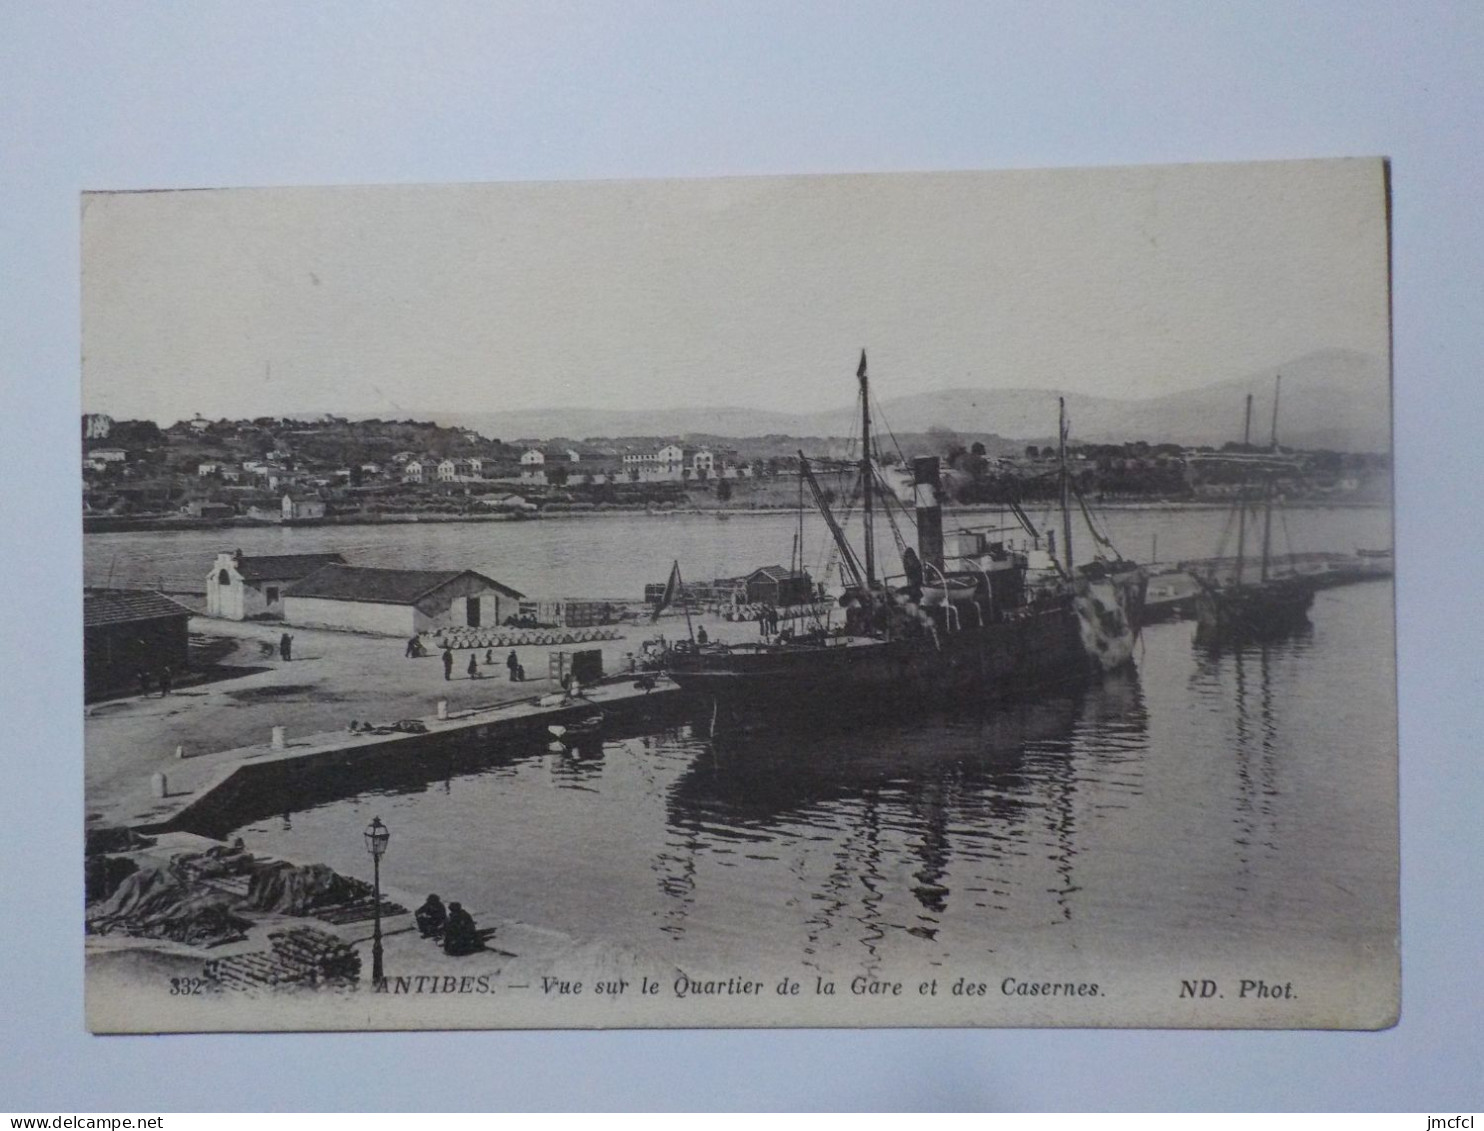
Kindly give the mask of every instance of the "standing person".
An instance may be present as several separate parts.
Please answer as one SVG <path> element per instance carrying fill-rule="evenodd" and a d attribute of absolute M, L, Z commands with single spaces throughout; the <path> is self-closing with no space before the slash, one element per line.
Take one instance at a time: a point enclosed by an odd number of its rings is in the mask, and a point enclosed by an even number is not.
<path fill-rule="evenodd" d="M 160 674 L 161 696 L 162 698 L 171 694 L 173 683 L 173 674 L 169 665 L 165 665 Z"/>
<path fill-rule="evenodd" d="M 417 655 L 418 647 L 418 637 L 415 635 L 409 638 L 404 651 L 405 658 L 413 658 Z"/>
<path fill-rule="evenodd" d="M 445 681 L 451 680 L 451 672 L 453 667 L 454 661 L 453 653 L 446 643 L 442 653 L 442 659 Z"/>
<path fill-rule="evenodd" d="M 150 674 L 146 669 L 141 667 L 137 672 L 138 685 L 141 697 L 148 695 L 152 688 L 152 682 Z"/>
<path fill-rule="evenodd" d="M 704 626 L 704 625 L 698 628 L 696 635 L 696 640 L 699 645 L 706 645 L 708 642 L 708 635 Z"/>
<path fill-rule="evenodd" d="M 479 666 L 476 652 L 471 651 L 467 668 L 468 677 L 472 680 L 479 678 Z"/>
<path fill-rule="evenodd" d="M 509 671 L 510 682 L 518 681 L 519 661 L 516 651 L 513 648 L 509 653 L 506 661 L 506 665 Z"/>
<path fill-rule="evenodd" d="M 292 640 L 292 636 L 286 632 L 281 637 L 279 647 L 281 658 L 285 661 L 291 660 Z"/>

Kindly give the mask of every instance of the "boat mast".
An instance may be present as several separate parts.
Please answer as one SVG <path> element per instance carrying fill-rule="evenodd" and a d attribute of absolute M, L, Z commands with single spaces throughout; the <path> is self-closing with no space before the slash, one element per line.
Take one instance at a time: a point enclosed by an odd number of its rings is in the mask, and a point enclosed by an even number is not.
<path fill-rule="evenodd" d="M 1237 562 L 1235 576 L 1235 584 L 1240 587 L 1243 578 L 1245 555 L 1245 532 L 1247 505 L 1246 496 L 1247 477 L 1244 469 L 1239 488 L 1239 526 L 1237 548 Z M 1252 396 L 1249 392 L 1246 398 L 1246 403 L 1243 442 L 1243 456 L 1250 443 L 1250 433 L 1252 409 Z"/>
<path fill-rule="evenodd" d="M 1063 555 L 1068 579 L 1073 577 L 1073 551 L 1070 506 L 1070 477 L 1067 460 L 1066 444 L 1068 429 L 1065 406 L 1065 399 L 1059 397 L 1059 453 L 1061 476 L 1061 506 L 1063 525 Z"/>
<path fill-rule="evenodd" d="M 839 552 L 842 568 L 849 573 L 855 586 L 865 592 L 866 588 L 858 560 L 831 509 L 804 453 L 800 450 L 798 455 L 802 477 L 808 486 L 817 509 L 824 519 Z"/>
<path fill-rule="evenodd" d="M 1262 554 L 1261 578 L 1264 582 L 1268 580 L 1271 533 L 1272 505 L 1273 503 L 1275 468 L 1270 468 L 1267 476 Z M 1275 387 L 1270 442 L 1271 451 L 1275 457 L 1278 451 L 1277 438 L 1277 427 L 1279 403 L 1281 388 L 1281 374 L 1275 378 Z"/>
<path fill-rule="evenodd" d="M 860 472 L 863 497 L 864 555 L 865 577 L 868 591 L 874 589 L 875 583 L 874 560 L 874 530 L 871 446 L 869 395 L 866 352 L 862 349 L 857 375 L 860 385 L 862 416 L 862 449 L 860 465 Z"/>

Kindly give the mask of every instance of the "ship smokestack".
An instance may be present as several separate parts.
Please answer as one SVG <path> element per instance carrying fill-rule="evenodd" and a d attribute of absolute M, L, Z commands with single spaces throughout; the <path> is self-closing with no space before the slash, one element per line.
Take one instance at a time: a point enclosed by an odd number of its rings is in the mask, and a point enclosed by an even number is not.
<path fill-rule="evenodd" d="M 918 553 L 922 562 L 941 572 L 944 567 L 944 547 L 941 502 L 941 485 L 938 456 L 916 457 L 913 462 L 914 494 L 918 535 Z"/>

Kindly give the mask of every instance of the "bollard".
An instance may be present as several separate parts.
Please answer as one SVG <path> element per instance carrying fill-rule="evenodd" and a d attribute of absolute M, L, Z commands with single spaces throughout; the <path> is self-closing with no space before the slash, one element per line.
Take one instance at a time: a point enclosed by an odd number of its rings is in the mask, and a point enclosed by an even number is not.
<path fill-rule="evenodd" d="M 177 759 L 184 759 L 186 756 L 183 745 L 178 744 L 175 749 L 175 755 Z"/>
<path fill-rule="evenodd" d="M 151 775 L 151 783 L 153 796 L 157 798 L 163 798 L 168 797 L 168 787 L 167 778 L 165 774 L 161 772 L 157 772 Z"/>
<path fill-rule="evenodd" d="M 437 700 L 437 708 L 436 712 L 438 720 L 446 720 L 448 717 L 448 701 L 444 699 Z"/>
<path fill-rule="evenodd" d="M 271 733 L 271 748 L 277 750 L 281 750 L 285 748 L 285 728 L 282 726 L 273 726 Z"/>

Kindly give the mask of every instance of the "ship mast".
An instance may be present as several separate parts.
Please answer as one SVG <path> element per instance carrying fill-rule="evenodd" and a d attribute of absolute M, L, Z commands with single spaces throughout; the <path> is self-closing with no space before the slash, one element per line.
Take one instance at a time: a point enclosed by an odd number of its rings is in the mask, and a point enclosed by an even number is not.
<path fill-rule="evenodd" d="M 1247 477 L 1245 468 L 1240 482 L 1238 512 L 1239 526 L 1237 548 L 1237 562 L 1235 576 L 1235 585 L 1240 586 L 1243 578 L 1245 555 L 1245 533 L 1247 506 L 1246 495 Z M 1247 455 L 1247 449 L 1250 443 L 1250 434 L 1253 396 L 1249 393 L 1246 398 L 1246 404 L 1243 443 L 1243 455 Z"/>
<path fill-rule="evenodd" d="M 1063 552 L 1068 580 L 1073 577 L 1073 551 L 1070 508 L 1070 478 L 1067 460 L 1066 444 L 1068 429 L 1065 406 L 1065 399 L 1059 397 L 1059 454 L 1061 474 L 1061 506 L 1063 525 Z"/>
<path fill-rule="evenodd" d="M 874 559 L 874 530 L 871 446 L 869 395 L 866 352 L 863 348 L 857 374 L 860 385 L 862 416 L 862 450 L 860 464 L 860 473 L 863 496 L 864 566 L 867 589 L 873 591 L 875 584 Z"/>
<path fill-rule="evenodd" d="M 1264 531 L 1263 535 L 1261 577 L 1264 582 L 1268 580 L 1273 496 L 1273 481 L 1276 473 L 1275 469 L 1271 468 L 1268 473 L 1265 500 Z M 1270 442 L 1271 453 L 1276 457 L 1278 451 L 1277 438 L 1277 428 L 1279 401 L 1281 390 L 1281 374 L 1275 378 L 1275 391 L 1273 407 Z"/>
<path fill-rule="evenodd" d="M 839 552 L 842 568 L 849 573 L 855 586 L 865 592 L 861 570 L 855 554 L 831 509 L 803 451 L 799 449 L 798 454 L 801 476 L 809 488 L 815 505 L 824 519 Z"/>

